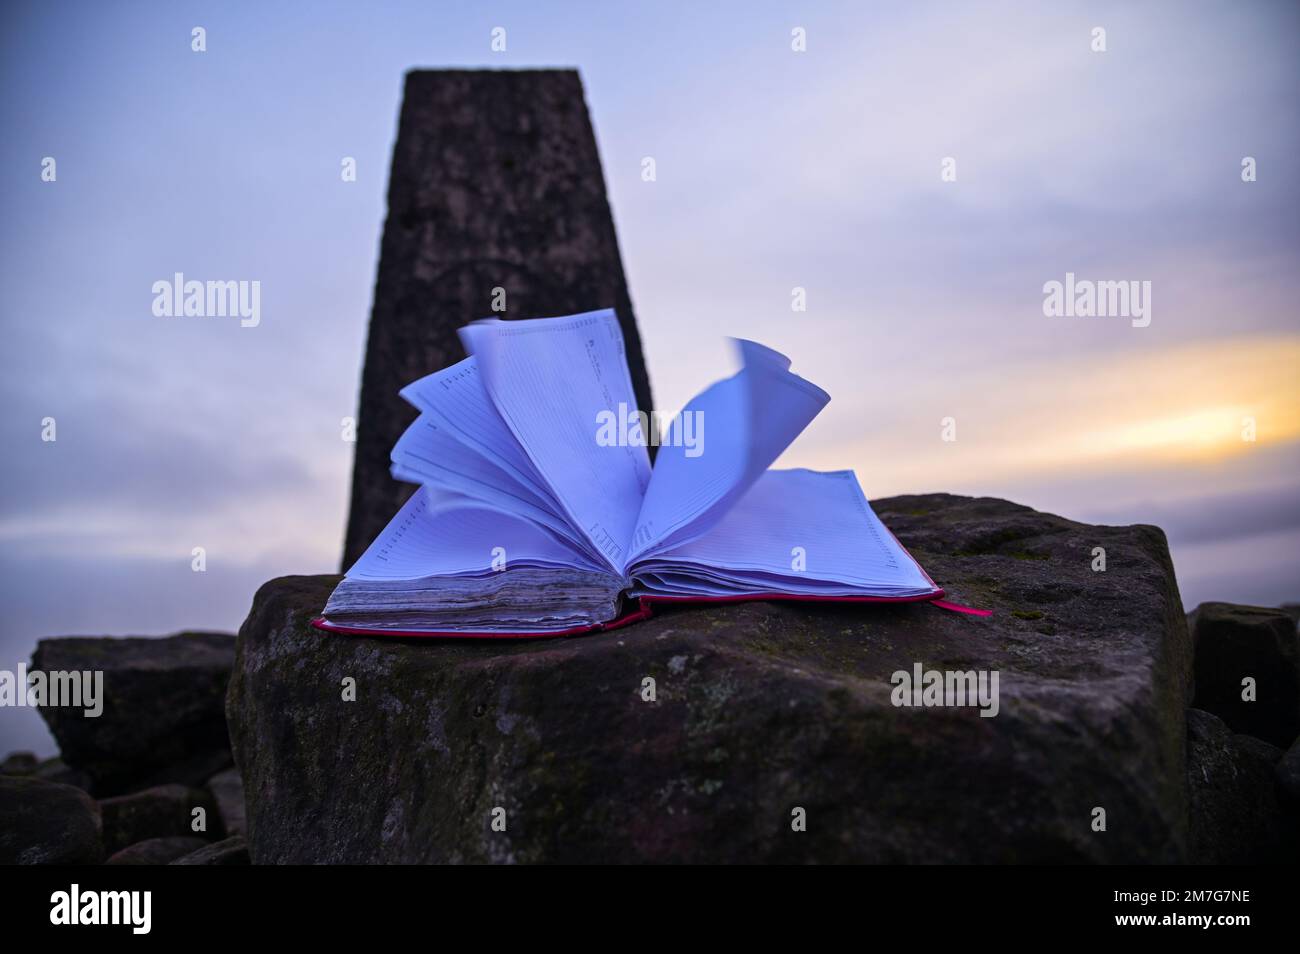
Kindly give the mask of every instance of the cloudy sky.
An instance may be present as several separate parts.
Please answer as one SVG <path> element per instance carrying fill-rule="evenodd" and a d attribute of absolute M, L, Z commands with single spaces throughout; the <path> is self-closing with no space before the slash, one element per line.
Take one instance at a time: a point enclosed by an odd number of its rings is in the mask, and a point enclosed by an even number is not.
<path fill-rule="evenodd" d="M 336 570 L 345 520 L 352 445 L 340 440 L 340 418 L 354 413 L 403 75 L 412 66 L 577 66 L 583 74 L 659 411 L 671 412 L 730 367 L 727 334 L 776 346 L 834 399 L 782 464 L 856 469 L 869 497 L 936 490 L 1002 496 L 1084 521 L 1159 523 L 1169 534 L 1185 604 L 1213 598 L 1267 604 L 1300 599 L 1300 215 L 1300 6 L 1290 2 L 1104 4 L 854 3 L 763 4 L 357 3 L 19 3 L 0 11 L 0 194 L 0 447 L 0 668 L 14 669 L 45 634 L 162 634 L 185 628 L 237 629 L 258 583 L 276 575 Z M 152 284 L 177 273 L 261 281 L 261 325 L 154 318 Z M 1043 284 L 1066 276 L 1152 282 L 1151 323 L 1044 317 Z M 0 711 L 0 748 L 54 748 L 30 711 Z M 357 158 L 358 181 L 340 182 L 340 157 Z M 207 573 L 190 572 L 193 547 L 207 549 Z M 190 51 L 192 27 L 207 29 L 207 52 Z M 507 29 L 507 51 L 489 49 L 494 26 Z M 57 442 L 40 440 L 44 417 L 57 420 Z M 40 180 L 45 156 L 57 160 L 57 182 Z M 791 311 L 793 287 L 806 288 L 807 311 Z M 956 419 L 957 441 L 941 441 L 942 418 Z M 793 28 L 806 29 L 807 52 L 791 51 Z M 1241 181 L 1245 156 L 1256 159 L 1257 182 Z M 657 181 L 641 180 L 644 156 L 655 157 Z M 1106 29 L 1106 52 L 1092 51 L 1094 27 Z M 1257 440 L 1240 439 L 1244 417 L 1255 419 Z M 956 182 L 940 179 L 944 158 L 955 159 Z"/>

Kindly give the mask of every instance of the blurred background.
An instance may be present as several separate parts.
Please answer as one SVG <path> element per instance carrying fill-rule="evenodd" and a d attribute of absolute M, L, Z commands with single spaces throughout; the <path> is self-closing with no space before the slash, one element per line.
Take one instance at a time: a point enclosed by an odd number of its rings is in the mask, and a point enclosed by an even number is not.
<path fill-rule="evenodd" d="M 1185 604 L 1214 599 L 1269 605 L 1300 599 L 1300 175 L 1300 4 L 1257 0 L 1243 3 L 443 3 L 6 3 L 0 11 L 0 331 L 0 668 L 14 670 L 44 635 L 152 634 L 238 627 L 260 582 L 278 575 L 338 570 L 354 445 L 342 440 L 341 418 L 354 416 L 404 71 L 411 68 L 578 66 L 584 80 L 658 410 L 671 412 L 733 366 L 725 335 L 751 337 L 783 351 L 834 399 L 780 464 L 856 470 L 869 497 L 935 491 L 1003 497 L 1087 522 L 1159 524 L 1168 533 Z M 193 278 L 261 281 L 261 323 L 154 318 L 152 284 L 179 271 Z M 1043 317 L 1043 285 L 1071 271 L 1082 279 L 1151 281 L 1151 324 Z M 0 749 L 55 750 L 32 709 L 0 709 Z M 357 182 L 340 181 L 342 157 L 356 157 Z M 194 26 L 207 29 L 207 52 L 190 50 Z M 206 548 L 207 572 L 191 572 L 192 549 Z M 57 182 L 40 178 L 45 156 L 57 159 Z M 57 442 L 41 440 L 43 418 L 57 420 Z M 956 159 L 956 182 L 940 180 L 943 158 Z M 957 441 L 940 440 L 944 417 L 956 419 Z M 791 51 L 793 28 L 806 30 L 807 52 Z M 1257 182 L 1241 181 L 1245 156 L 1256 159 Z M 807 311 L 791 311 L 793 288 L 806 289 Z M 489 46 L 496 26 L 508 31 L 505 53 Z M 656 181 L 642 181 L 642 158 L 655 158 Z M 1091 50 L 1097 26 L 1106 29 L 1106 53 Z M 1244 417 L 1255 419 L 1256 441 L 1241 440 Z"/>

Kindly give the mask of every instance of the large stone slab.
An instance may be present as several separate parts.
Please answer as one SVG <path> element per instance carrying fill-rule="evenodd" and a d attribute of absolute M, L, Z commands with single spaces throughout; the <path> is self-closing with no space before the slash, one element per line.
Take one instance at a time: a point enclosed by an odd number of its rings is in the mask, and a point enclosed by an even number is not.
<path fill-rule="evenodd" d="M 201 838 L 182 836 L 152 838 L 131 845 L 113 854 L 104 863 L 113 866 L 165 865 L 209 847 L 209 843 Z"/>
<path fill-rule="evenodd" d="M 1198 606 L 1188 619 L 1195 655 L 1194 681 L 1195 685 L 1194 705 L 1221 718 L 1235 732 L 1249 734 L 1286 750 L 1300 735 L 1300 638 L 1295 621 L 1286 610 L 1207 601 Z"/>
<path fill-rule="evenodd" d="M 408 72 L 389 182 L 388 205 L 361 389 L 350 514 L 343 561 L 349 567 L 414 489 L 389 476 L 389 450 L 415 415 L 396 393 L 404 384 L 465 357 L 455 330 L 472 320 L 495 315 L 504 318 L 550 317 L 610 307 L 618 312 L 637 400 L 642 408 L 652 408 L 649 385 L 608 201 L 598 152 L 578 73 L 573 70 L 450 70 Z M 494 311 L 496 288 L 505 290 L 505 312 Z"/>
<path fill-rule="evenodd" d="M 1163 534 L 1156 527 L 1090 527 L 1000 500 L 931 495 L 877 501 L 880 514 L 955 599 L 996 611 L 983 621 L 923 605 L 835 607 L 761 603 L 667 612 L 623 630 L 580 638 L 521 642 L 376 640 L 323 634 L 309 627 L 337 577 L 284 577 L 262 586 L 241 632 L 226 711 L 247 797 L 249 843 L 254 862 L 763 862 L 1139 862 L 1184 860 L 1187 837 L 1184 731 L 1191 662 L 1187 628 Z M 999 671 L 1000 708 L 991 719 L 970 708 L 900 708 L 892 704 L 892 673 L 926 669 Z M 1106 571 L 1090 569 L 1098 546 L 1106 550 Z M 356 679 L 356 701 L 343 701 L 343 681 Z M 806 812 L 806 831 L 791 828 L 796 808 Z M 655 679 L 656 701 L 644 701 L 645 678 Z M 505 831 L 493 830 L 495 809 L 504 809 Z"/>
<path fill-rule="evenodd" d="M 1216 715 L 1193 708 L 1188 710 L 1189 861 L 1202 864 L 1248 864 L 1295 861 L 1300 857 L 1300 847 L 1296 843 L 1294 823 L 1287 818 L 1280 804 L 1274 770 L 1283 754 L 1277 747 L 1247 734 L 1236 734 Z"/>
<path fill-rule="evenodd" d="M 231 634 L 194 632 L 163 638 L 130 637 L 126 638 L 71 637 L 39 640 L 32 662 L 32 670 L 76 672 L 103 672 L 103 710 L 98 717 L 87 717 L 82 708 L 44 707 L 39 710 L 57 741 L 66 764 L 89 775 L 96 796 L 112 796 L 163 783 L 198 785 L 231 763 L 224 713 L 224 697 L 234 657 L 234 638 Z"/>
<path fill-rule="evenodd" d="M 250 859 L 245 840 L 241 835 L 234 835 L 224 840 L 211 844 L 170 862 L 170 864 L 186 866 L 236 866 L 249 865 Z"/>
<path fill-rule="evenodd" d="M 148 839 L 191 836 L 196 834 L 194 809 L 202 809 L 203 824 L 199 830 L 211 837 L 224 837 L 225 833 L 213 796 L 205 789 L 198 789 L 176 784 L 166 784 L 125 795 L 100 800 L 105 850 L 111 855 L 131 845 Z"/>
<path fill-rule="evenodd" d="M 94 800 L 80 788 L 25 776 L 0 775 L 0 865 L 31 864 L 99 864 L 104 858 L 100 810 Z"/>

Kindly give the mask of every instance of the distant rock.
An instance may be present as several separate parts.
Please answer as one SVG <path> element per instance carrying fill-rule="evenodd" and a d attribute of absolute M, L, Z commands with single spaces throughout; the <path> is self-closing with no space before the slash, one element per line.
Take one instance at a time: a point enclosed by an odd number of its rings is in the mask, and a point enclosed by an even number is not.
<path fill-rule="evenodd" d="M 105 861 L 105 865 L 166 865 L 206 847 L 210 844 L 201 838 L 180 836 L 153 838 L 131 845 L 115 853 Z"/>
<path fill-rule="evenodd" d="M 223 701 L 233 659 L 234 636 L 216 633 L 184 633 L 165 638 L 99 638 L 77 637 L 40 640 L 30 668 L 46 671 L 103 670 L 105 699 L 101 716 L 88 719 L 81 709 L 44 707 L 39 710 L 58 742 L 65 763 L 90 775 L 96 795 L 107 796 L 168 782 L 198 785 L 231 763 L 223 707 Z"/>
<path fill-rule="evenodd" d="M 995 499 L 928 494 L 874 502 L 883 519 L 957 602 L 994 609 L 992 619 L 975 619 L 924 605 L 821 606 L 763 603 L 681 609 L 611 633 L 568 639 L 524 641 L 407 641 L 340 637 L 309 628 L 338 577 L 284 577 L 262 586 L 241 632 L 227 706 L 234 749 L 247 794 L 249 845 L 254 862 L 1178 862 L 1186 857 L 1185 709 L 1190 694 L 1191 646 L 1164 535 L 1155 527 L 1092 527 Z M 891 704 L 893 672 L 926 669 L 999 671 L 1000 708 L 995 718 L 982 718 L 974 708 L 900 708 Z M 356 702 L 340 698 L 345 677 L 356 679 Z M 642 701 L 646 678 L 655 679 L 656 702 Z M 1092 571 L 1098 546 L 1105 549 L 1106 571 Z"/>
<path fill-rule="evenodd" d="M 192 826 L 195 808 L 202 808 L 207 832 L 214 838 L 220 838 L 224 833 L 213 797 L 208 791 L 177 784 L 167 784 L 126 795 L 100 800 L 105 848 L 111 854 L 138 842 L 153 838 L 193 836 L 196 832 Z"/>
<path fill-rule="evenodd" d="M 53 757 L 40 762 L 33 773 L 33 777 L 75 786 L 84 790 L 90 792 L 93 784 L 88 774 L 77 769 L 70 768 L 61 757 Z"/>
<path fill-rule="evenodd" d="M 244 792 L 242 783 L 237 769 L 232 768 L 219 773 L 208 780 L 206 787 L 215 800 L 225 832 L 229 835 L 244 835 L 246 830 Z"/>
<path fill-rule="evenodd" d="M 99 807 L 85 792 L 75 787 L 28 777 L 0 775 L 0 865 L 23 864 L 98 864 L 104 858 Z"/>
<path fill-rule="evenodd" d="M 25 776 L 33 774 L 40 763 L 34 753 L 23 751 L 19 751 L 8 754 L 0 764 L 0 775 Z"/>
<path fill-rule="evenodd" d="M 1194 644 L 1195 672 L 1194 707 L 1217 715 L 1235 732 L 1249 734 L 1285 749 L 1300 735 L 1300 641 L 1295 622 L 1285 610 L 1214 602 L 1202 604 L 1188 617 Z M 1254 679 L 1254 701 L 1243 700 L 1243 680 Z"/>
<path fill-rule="evenodd" d="M 233 836 L 224 840 L 207 846 L 170 863 L 176 865 L 213 865 L 234 866 L 251 864 L 245 839 L 241 836 Z"/>
<path fill-rule="evenodd" d="M 1251 864 L 1297 860 L 1294 830 L 1284 816 L 1275 790 L 1274 769 L 1282 754 L 1276 747 L 1251 736 L 1235 733 L 1217 716 L 1197 709 L 1188 709 L 1188 753 L 1187 770 L 1190 812 L 1190 861 L 1202 864 Z"/>

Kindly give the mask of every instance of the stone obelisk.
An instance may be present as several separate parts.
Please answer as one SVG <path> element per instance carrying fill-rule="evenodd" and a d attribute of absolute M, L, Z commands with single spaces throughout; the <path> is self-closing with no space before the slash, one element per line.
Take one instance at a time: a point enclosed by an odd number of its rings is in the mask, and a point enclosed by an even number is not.
<path fill-rule="evenodd" d="M 649 385 L 593 131 L 578 73 L 573 70 L 419 70 L 408 73 L 390 176 L 388 204 L 360 395 L 350 513 L 342 561 L 346 570 L 414 490 L 389 475 L 389 452 L 416 413 L 397 396 L 402 385 L 465 357 L 455 330 L 473 319 L 492 316 L 512 319 L 556 316 L 608 307 L 617 309 L 639 407 L 651 409 Z"/>

